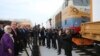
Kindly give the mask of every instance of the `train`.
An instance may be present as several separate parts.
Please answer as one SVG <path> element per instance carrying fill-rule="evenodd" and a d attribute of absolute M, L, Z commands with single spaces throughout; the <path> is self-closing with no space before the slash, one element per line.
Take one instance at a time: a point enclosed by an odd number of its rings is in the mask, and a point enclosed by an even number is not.
<path fill-rule="evenodd" d="M 86 23 L 82 23 L 81 25 L 81 29 L 80 33 L 84 39 L 85 38 L 90 39 L 94 41 L 93 50 L 94 48 L 95 54 L 93 53 L 94 56 L 100 56 L 100 18 L 99 20 L 100 10 L 99 12 L 100 8 L 98 6 L 100 5 L 98 5 L 100 2 L 100 0 L 90 0 L 90 4 L 91 10 L 90 11 L 91 17 L 91 21 Z"/>
<path fill-rule="evenodd" d="M 91 39 L 96 41 L 100 41 L 100 22 L 99 15 L 100 11 L 99 10 L 100 8 L 98 8 L 98 4 L 100 1 L 98 0 L 94 0 L 96 1 L 92 0 L 94 1 L 90 0 L 91 2 L 90 6 L 91 4 L 90 8 L 91 6 L 90 15 L 91 13 L 91 18 L 90 22 L 84 23 L 81 24 L 81 32 L 80 30 L 81 35 L 85 38 Z"/>
<path fill-rule="evenodd" d="M 75 33 L 78 33 L 76 34 L 80 36 L 77 36 L 76 36 L 72 38 L 73 44 L 74 42 L 77 47 L 77 49 L 80 49 L 81 51 L 87 53 L 82 55 L 84 55 L 84 56 L 88 55 L 95 56 L 100 56 L 100 20 L 99 18 L 100 12 L 99 8 L 100 9 L 98 6 L 100 5 L 98 5 L 100 2 L 100 0 L 65 0 L 64 6 L 63 7 L 61 11 L 60 9 L 59 13 L 58 11 L 54 17 L 53 15 L 53 19 L 51 16 L 52 20 L 50 21 L 56 21 L 52 23 L 51 24 L 51 29 L 52 27 L 55 28 L 61 28 L 66 29 L 64 28 L 69 28 L 73 30 L 74 30 Z"/>
<path fill-rule="evenodd" d="M 49 28 L 54 28 L 52 29 L 57 28 L 55 29 L 60 28 L 64 29 L 69 28 L 74 31 L 74 34 L 77 35 L 73 37 L 72 40 L 75 45 L 80 45 L 78 46 L 83 45 L 92 45 L 93 44 L 93 40 L 92 40 L 85 38 L 84 38 L 80 36 L 81 34 L 80 35 L 81 27 L 82 22 L 83 23 L 90 22 L 91 21 L 90 17 L 91 19 L 90 14 L 90 4 L 89 6 L 90 0 L 65 0 L 64 5 L 63 3 L 62 9 L 61 9 L 54 15 L 53 16 L 52 18 L 51 16 L 51 26 L 50 24 Z M 49 21 L 48 22 L 49 24 Z"/>
<path fill-rule="evenodd" d="M 93 43 L 93 41 L 89 39 L 85 38 L 83 38 L 79 35 L 82 35 L 80 34 L 81 28 L 81 24 L 84 23 L 91 21 L 90 20 L 90 14 L 79 10 L 75 7 L 71 6 L 67 7 L 67 8 L 66 12 L 67 10 L 66 16 L 64 16 L 62 15 L 63 18 L 66 17 L 65 22 L 63 22 L 64 18 L 62 21 L 62 27 L 65 28 L 69 28 L 74 31 L 75 36 L 72 38 L 73 42 L 77 45 L 92 45 Z M 64 13 L 63 11 L 62 13 Z"/>

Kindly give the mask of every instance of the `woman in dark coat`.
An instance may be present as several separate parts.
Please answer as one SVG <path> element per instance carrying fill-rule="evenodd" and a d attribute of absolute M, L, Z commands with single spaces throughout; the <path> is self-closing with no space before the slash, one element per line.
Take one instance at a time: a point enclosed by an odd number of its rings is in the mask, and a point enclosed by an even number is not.
<path fill-rule="evenodd" d="M 0 50 L 2 54 L 1 56 L 14 56 L 14 40 L 11 34 L 10 35 L 11 29 L 12 28 L 8 25 L 4 27 L 4 29 L 5 33 L 3 35 L 1 39 L 1 44 L 2 48 L 1 46 L 2 50 Z"/>

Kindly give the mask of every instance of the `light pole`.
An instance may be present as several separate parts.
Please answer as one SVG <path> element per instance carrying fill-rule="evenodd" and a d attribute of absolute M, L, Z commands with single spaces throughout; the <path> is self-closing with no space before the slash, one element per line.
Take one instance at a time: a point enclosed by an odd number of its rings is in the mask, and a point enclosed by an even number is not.
<path fill-rule="evenodd" d="M 51 21 L 52 19 L 50 17 L 49 21 L 50 25 L 50 29 L 52 26 Z"/>

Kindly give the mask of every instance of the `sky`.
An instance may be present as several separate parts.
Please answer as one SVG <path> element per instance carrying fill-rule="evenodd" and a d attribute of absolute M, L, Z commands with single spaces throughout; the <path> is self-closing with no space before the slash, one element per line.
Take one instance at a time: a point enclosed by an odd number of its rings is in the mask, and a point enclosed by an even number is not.
<path fill-rule="evenodd" d="M 61 6 L 64 1 L 65 0 L 0 0 L 0 19 L 14 20 L 17 19 L 17 20 L 24 19 L 30 20 L 33 24 L 34 26 L 35 22 L 37 24 L 43 24 L 41 23 L 45 24 L 48 19 L 55 14 L 55 13 Z"/>
<path fill-rule="evenodd" d="M 96 21 L 100 21 L 100 7 L 98 6 L 100 2 L 100 0 L 94 0 L 92 1 L 93 3 L 93 13 L 92 11 L 93 15 L 93 21 L 95 22 Z"/>

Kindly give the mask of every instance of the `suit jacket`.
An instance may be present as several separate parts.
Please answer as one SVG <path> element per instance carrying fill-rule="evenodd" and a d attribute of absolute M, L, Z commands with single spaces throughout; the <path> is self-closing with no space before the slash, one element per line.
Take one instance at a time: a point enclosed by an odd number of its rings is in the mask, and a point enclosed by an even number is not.
<path fill-rule="evenodd" d="M 20 34 L 22 41 L 25 37 L 25 30 L 24 29 L 20 29 Z"/>
<path fill-rule="evenodd" d="M 20 29 L 16 29 L 17 31 L 17 38 L 20 42 L 21 38 L 21 30 Z"/>
<path fill-rule="evenodd" d="M 2 36 L 4 34 L 4 30 L 0 29 L 0 40 Z"/>
<path fill-rule="evenodd" d="M 15 31 L 12 29 L 11 33 L 13 36 L 15 43 L 18 41 L 17 30 L 16 28 Z M 15 34 L 15 32 L 16 32 L 16 33 Z"/>
<path fill-rule="evenodd" d="M 64 34 L 62 38 L 63 38 L 63 44 L 64 48 L 67 48 L 67 50 L 72 50 L 72 38 L 70 34 Z"/>

